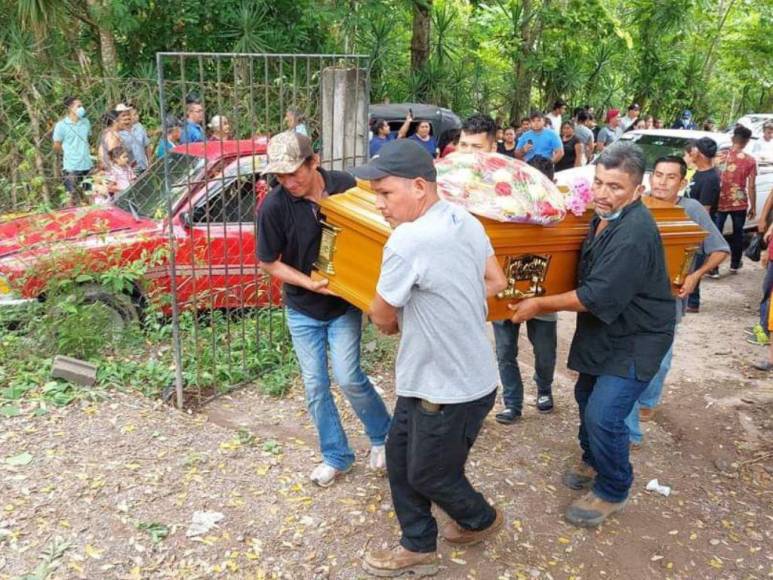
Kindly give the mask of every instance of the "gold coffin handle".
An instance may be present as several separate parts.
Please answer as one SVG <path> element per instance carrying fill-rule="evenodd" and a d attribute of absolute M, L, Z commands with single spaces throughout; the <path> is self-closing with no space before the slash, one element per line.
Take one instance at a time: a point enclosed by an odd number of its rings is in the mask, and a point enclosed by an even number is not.
<path fill-rule="evenodd" d="M 690 268 L 693 262 L 694 257 L 698 249 L 698 246 L 685 247 L 683 259 L 678 272 L 672 281 L 675 286 L 680 287 L 683 285 L 686 277 L 689 273 Z"/>
<path fill-rule="evenodd" d="M 314 262 L 313 267 L 322 273 L 328 276 L 335 276 L 335 271 L 333 262 L 335 251 L 336 239 L 338 234 L 343 230 L 339 227 L 322 220 L 320 224 L 322 228 L 322 232 L 319 252 L 317 260 Z"/>
<path fill-rule="evenodd" d="M 545 279 L 550 262 L 550 255 L 525 254 L 524 255 L 508 257 L 504 270 L 508 285 L 502 292 L 498 293 L 496 297 L 501 300 L 520 300 L 544 295 L 546 290 L 543 284 Z M 525 292 L 515 287 L 517 281 L 530 281 L 530 286 Z"/>

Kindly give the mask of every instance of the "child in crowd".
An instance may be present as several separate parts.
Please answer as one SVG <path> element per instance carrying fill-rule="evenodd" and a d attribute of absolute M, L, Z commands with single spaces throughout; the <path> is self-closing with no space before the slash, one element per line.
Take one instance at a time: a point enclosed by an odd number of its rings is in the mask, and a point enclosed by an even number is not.
<path fill-rule="evenodd" d="M 131 160 L 129 152 L 121 145 L 112 149 L 109 153 L 110 165 L 105 173 L 108 183 L 108 190 L 110 199 L 114 199 L 115 195 L 125 190 L 133 183 L 136 178 L 136 174 L 131 166 Z"/>

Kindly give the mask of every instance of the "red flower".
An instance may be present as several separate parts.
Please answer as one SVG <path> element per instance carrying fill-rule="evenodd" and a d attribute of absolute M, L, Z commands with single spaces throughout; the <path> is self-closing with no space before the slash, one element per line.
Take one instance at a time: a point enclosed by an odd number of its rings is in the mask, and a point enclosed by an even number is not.
<path fill-rule="evenodd" d="M 489 155 L 485 160 L 485 168 L 492 172 L 507 166 L 507 161 L 499 156 L 493 155 Z"/>
<path fill-rule="evenodd" d="M 512 189 L 511 185 L 505 182 L 497 182 L 495 185 L 495 191 L 496 195 L 501 196 L 512 196 Z"/>
<path fill-rule="evenodd" d="M 549 203 L 545 201 L 541 201 L 537 203 L 539 214 L 545 217 L 549 217 L 559 215 L 559 211 L 555 208 Z"/>

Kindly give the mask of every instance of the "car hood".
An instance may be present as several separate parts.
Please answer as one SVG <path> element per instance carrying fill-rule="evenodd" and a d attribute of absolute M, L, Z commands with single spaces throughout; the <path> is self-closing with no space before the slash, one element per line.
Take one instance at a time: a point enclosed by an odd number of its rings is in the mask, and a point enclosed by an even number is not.
<path fill-rule="evenodd" d="M 137 232 L 158 226 L 156 221 L 142 218 L 134 219 L 132 215 L 116 207 L 91 207 L 31 214 L 4 221 L 0 217 L 0 258 L 32 250 L 39 250 L 68 242 L 72 242 L 119 232 Z"/>

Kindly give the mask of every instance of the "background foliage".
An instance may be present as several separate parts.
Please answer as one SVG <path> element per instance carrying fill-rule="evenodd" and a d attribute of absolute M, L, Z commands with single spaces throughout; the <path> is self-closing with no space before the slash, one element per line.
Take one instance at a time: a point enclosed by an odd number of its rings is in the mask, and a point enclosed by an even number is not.
<path fill-rule="evenodd" d="M 61 113 L 61 99 L 72 92 L 83 96 L 95 125 L 110 105 L 125 97 L 138 105 L 152 131 L 157 124 L 154 54 L 158 51 L 357 52 L 371 56 L 372 101 L 426 101 L 450 107 L 461 115 L 483 110 L 506 122 L 562 96 L 573 106 L 592 104 L 597 110 L 639 101 L 645 111 L 671 122 L 680 109 L 691 108 L 699 121 L 710 117 L 724 126 L 746 112 L 764 112 L 772 110 L 773 0 L 415 0 L 97 0 L 0 0 L 0 9 L 6 17 L 0 36 L 0 207 L 19 206 L 22 199 L 56 203 L 57 168 L 50 150 L 50 134 Z"/>

